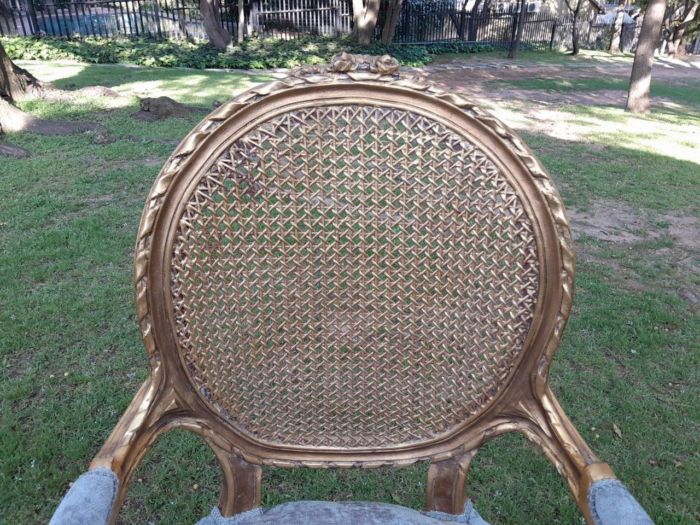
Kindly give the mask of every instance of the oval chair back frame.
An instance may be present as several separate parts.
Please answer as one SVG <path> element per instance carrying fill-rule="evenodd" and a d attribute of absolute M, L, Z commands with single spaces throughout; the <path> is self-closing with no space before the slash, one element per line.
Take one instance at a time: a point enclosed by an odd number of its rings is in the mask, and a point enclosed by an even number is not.
<path fill-rule="evenodd" d="M 511 129 L 461 96 L 439 90 L 421 78 L 401 78 L 394 58 L 339 54 L 328 66 L 302 67 L 287 78 L 251 89 L 216 109 L 185 138 L 165 164 L 148 195 L 137 238 L 134 279 L 138 317 L 150 363 L 150 375 L 92 463 L 91 468 L 109 467 L 121 481 L 110 519 L 114 522 L 134 469 L 157 437 L 171 428 L 183 428 L 201 435 L 215 452 L 224 473 L 220 504 L 222 515 L 229 516 L 260 505 L 261 466 L 300 467 L 352 467 L 367 468 L 405 465 L 424 460 L 430 461 L 426 509 L 460 514 L 466 500 L 466 478 L 471 460 L 484 441 L 506 432 L 519 431 L 541 448 L 567 482 L 588 523 L 592 523 L 587 499 L 588 487 L 597 480 L 615 478 L 608 465 L 600 462 L 567 418 L 547 384 L 547 372 L 571 310 L 574 279 L 574 257 L 568 220 L 560 197 L 545 169 Z M 187 190 L 228 143 L 272 113 L 322 103 L 361 104 L 414 110 L 433 117 L 466 135 L 491 154 L 518 192 L 533 226 L 539 267 L 538 305 L 522 352 L 500 391 L 476 416 L 432 439 L 361 448 L 318 447 L 268 443 L 238 430 L 212 408 L 185 370 L 178 348 L 172 316 L 172 302 L 169 269 L 177 217 Z"/>

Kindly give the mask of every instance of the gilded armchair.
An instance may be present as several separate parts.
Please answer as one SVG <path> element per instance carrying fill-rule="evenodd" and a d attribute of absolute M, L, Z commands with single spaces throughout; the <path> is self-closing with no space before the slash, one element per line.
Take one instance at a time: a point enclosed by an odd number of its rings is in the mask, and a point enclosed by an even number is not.
<path fill-rule="evenodd" d="M 328 66 L 300 68 L 286 79 L 255 88 L 216 109 L 185 138 L 160 172 L 147 200 L 137 238 L 134 277 L 138 317 L 150 363 L 150 375 L 96 458 L 61 503 L 52 523 L 114 522 L 135 466 L 158 436 L 171 428 L 185 428 L 202 436 L 215 452 L 224 474 L 220 505 L 201 523 L 438 523 L 442 520 L 484 524 L 466 497 L 466 478 L 470 461 L 486 439 L 517 430 L 541 448 L 565 479 L 588 524 L 652 523 L 648 516 L 575 430 L 547 385 L 547 372 L 571 309 L 574 279 L 574 254 L 566 215 L 559 195 L 541 164 L 510 129 L 460 96 L 440 91 L 420 79 L 400 77 L 394 59 L 340 54 Z M 425 514 L 391 505 L 300 503 L 260 511 L 261 466 L 369 468 L 422 461 L 430 461 Z"/>

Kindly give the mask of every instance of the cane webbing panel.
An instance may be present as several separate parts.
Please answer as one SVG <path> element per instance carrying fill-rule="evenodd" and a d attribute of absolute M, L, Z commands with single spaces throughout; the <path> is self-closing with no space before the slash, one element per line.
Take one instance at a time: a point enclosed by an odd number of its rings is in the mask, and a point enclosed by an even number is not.
<path fill-rule="evenodd" d="M 474 143 L 435 120 L 409 111 L 368 105 L 321 105 L 275 116 L 235 141 L 200 179 L 179 220 L 171 270 L 179 350 L 199 391 L 227 421 L 256 439 L 269 443 L 323 447 L 380 447 L 429 439 L 473 417 L 498 393 L 523 348 L 536 304 L 539 269 L 532 225 L 517 195 L 497 166 Z"/>

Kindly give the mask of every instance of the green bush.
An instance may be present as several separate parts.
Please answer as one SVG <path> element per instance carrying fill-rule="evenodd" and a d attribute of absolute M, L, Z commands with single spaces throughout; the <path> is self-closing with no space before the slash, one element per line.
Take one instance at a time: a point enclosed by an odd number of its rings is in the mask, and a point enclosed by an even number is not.
<path fill-rule="evenodd" d="M 194 43 L 186 41 L 159 41 L 144 39 L 108 39 L 89 37 L 82 39 L 73 39 L 50 37 L 5 37 L 0 39 L 11 59 L 42 60 L 70 60 L 102 64 L 125 63 L 147 66 L 228 69 L 254 69 L 287 68 L 305 64 L 326 63 L 334 54 L 343 51 L 376 55 L 389 54 L 395 57 L 405 66 L 419 66 L 432 62 L 432 55 L 447 53 L 470 53 L 493 50 L 492 46 L 461 43 L 445 43 L 425 45 L 389 45 L 373 44 L 362 47 L 346 38 L 309 37 L 294 40 L 252 39 L 221 52 L 206 43 Z"/>
<path fill-rule="evenodd" d="M 448 42 L 444 43 L 440 43 L 430 44 L 427 48 L 428 53 L 435 55 L 450 53 L 468 53 L 487 52 L 496 50 L 497 48 L 489 44 L 484 44 L 460 42 Z"/>
<path fill-rule="evenodd" d="M 252 39 L 221 52 L 206 43 L 195 43 L 184 41 L 158 41 L 142 39 L 106 39 L 96 38 L 72 39 L 49 37 L 9 37 L 1 39 L 8 54 L 12 59 L 57 60 L 63 59 L 102 64 L 125 63 L 145 66 L 232 69 L 254 69 L 287 68 L 303 64 L 325 63 L 336 53 L 343 51 L 371 54 L 392 54 L 405 66 L 418 66 L 428 63 L 432 60 L 431 54 L 425 46 L 383 46 L 378 44 L 360 46 L 345 38 L 336 39 L 317 37 L 308 37 L 290 41 Z"/>

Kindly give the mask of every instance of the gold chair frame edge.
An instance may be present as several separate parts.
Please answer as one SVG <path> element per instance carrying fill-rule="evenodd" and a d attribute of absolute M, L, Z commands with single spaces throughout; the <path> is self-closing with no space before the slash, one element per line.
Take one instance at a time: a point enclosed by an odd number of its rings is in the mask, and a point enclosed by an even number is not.
<path fill-rule="evenodd" d="M 572 307 L 574 275 L 574 256 L 568 220 L 560 197 L 542 165 L 510 128 L 458 95 L 446 93 L 421 80 L 369 71 L 316 71 L 291 76 L 248 91 L 216 109 L 185 138 L 165 164 L 149 193 L 137 236 L 134 280 L 138 319 L 149 358 L 150 374 L 89 468 L 107 467 L 114 471 L 120 482 L 110 519 L 114 523 L 135 468 L 158 436 L 169 429 L 184 428 L 202 436 L 217 456 L 224 475 L 219 507 L 224 517 L 256 507 L 260 502 L 261 466 L 304 467 L 360 467 L 399 466 L 429 459 L 426 509 L 460 514 L 466 500 L 466 479 L 470 462 L 484 441 L 506 432 L 519 431 L 541 448 L 566 481 L 588 524 L 593 524 L 587 499 L 588 487 L 597 480 L 615 478 L 607 464 L 601 463 L 568 419 L 547 384 L 547 372 Z M 278 447 L 255 442 L 225 424 L 197 394 L 183 371 L 166 319 L 156 311 L 167 291 L 162 289 L 159 264 L 149 264 L 164 257 L 166 235 L 159 234 L 171 225 L 160 224 L 164 208 L 178 201 L 172 194 L 176 181 L 196 163 L 201 167 L 214 154 L 216 133 L 257 108 L 288 104 L 290 95 L 299 101 L 318 101 L 321 94 L 344 93 L 339 100 L 376 102 L 378 94 L 410 97 L 417 106 L 439 107 L 446 119 L 469 120 L 482 141 L 489 142 L 528 178 L 541 202 L 532 203 L 539 228 L 550 227 L 549 232 L 537 228 L 538 258 L 545 258 L 546 275 L 542 277 L 552 302 L 538 309 L 533 325 L 520 359 L 501 394 L 476 417 L 450 434 L 434 440 L 377 450 L 314 449 L 309 447 Z M 539 340 L 532 341 L 535 331 Z"/>

